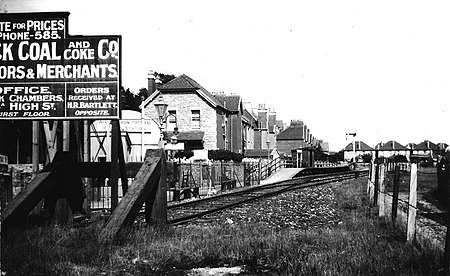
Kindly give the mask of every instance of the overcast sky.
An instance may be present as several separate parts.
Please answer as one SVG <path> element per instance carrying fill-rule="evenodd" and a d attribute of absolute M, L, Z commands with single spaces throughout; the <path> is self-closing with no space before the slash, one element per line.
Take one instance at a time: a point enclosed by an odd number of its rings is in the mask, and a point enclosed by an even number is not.
<path fill-rule="evenodd" d="M 240 94 L 246 102 L 263 103 L 277 110 L 277 118 L 289 123 L 291 119 L 303 119 L 315 137 L 329 142 L 331 150 L 341 150 L 348 142 L 345 133 L 357 132 L 356 139 L 364 141 L 371 146 L 382 141 L 396 140 L 404 145 L 410 142 L 418 143 L 426 139 L 436 143 L 450 141 L 450 1 L 302 1 L 298 0 L 286 1 L 186 1 L 41 0 L 3 0 L 2 9 L 11 12 L 69 11 L 69 34 L 74 35 L 122 35 L 122 86 L 136 92 L 147 85 L 147 73 L 150 69 L 167 74 L 186 74 L 198 82 L 209 91 Z"/>

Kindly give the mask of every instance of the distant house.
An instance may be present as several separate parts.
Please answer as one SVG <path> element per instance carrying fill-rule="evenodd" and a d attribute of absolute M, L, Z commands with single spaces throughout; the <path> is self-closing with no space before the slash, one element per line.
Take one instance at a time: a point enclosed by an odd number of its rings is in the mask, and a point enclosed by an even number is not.
<path fill-rule="evenodd" d="M 298 120 L 292 120 L 290 126 L 285 129 L 278 134 L 276 138 L 277 146 L 278 151 L 285 156 L 292 156 L 292 150 L 296 150 L 296 149 L 305 147 L 310 146 L 306 141 L 306 127 L 303 122 L 304 121 Z"/>
<path fill-rule="evenodd" d="M 365 143 L 361 141 L 355 141 L 354 143 L 352 142 L 350 143 L 343 149 L 344 153 L 344 159 L 349 161 L 354 159 L 352 158 L 360 156 L 367 154 L 374 156 L 375 149 L 369 146 Z"/>
<path fill-rule="evenodd" d="M 251 108 L 251 112 L 256 115 L 257 121 L 257 126 L 254 133 L 254 149 L 272 149 L 276 147 L 276 135 L 278 134 L 278 130 L 276 124 L 276 113 L 274 109 L 266 107 L 266 104 L 261 103 Z"/>
<path fill-rule="evenodd" d="M 386 157 L 386 158 L 390 157 L 394 155 L 402 155 L 408 157 L 409 155 L 409 149 L 406 147 L 395 141 L 392 140 L 385 143 L 379 144 L 376 147 L 379 153 L 379 157 Z"/>
<path fill-rule="evenodd" d="M 428 140 L 424 140 L 424 141 L 418 144 L 410 143 L 407 146 L 410 152 L 410 155 L 428 156 L 434 159 L 437 159 L 437 157 L 441 151 L 441 148 L 437 145 L 433 143 Z"/>

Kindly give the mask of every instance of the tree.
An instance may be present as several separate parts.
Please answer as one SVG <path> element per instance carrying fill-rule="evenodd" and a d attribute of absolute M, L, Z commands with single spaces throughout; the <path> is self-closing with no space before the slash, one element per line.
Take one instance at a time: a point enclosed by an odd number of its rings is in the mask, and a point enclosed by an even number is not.
<path fill-rule="evenodd" d="M 156 73 L 160 78 L 162 82 L 162 84 L 165 84 L 175 78 L 176 78 L 176 76 L 171 74 Z"/>
<path fill-rule="evenodd" d="M 403 155 L 394 155 L 393 160 L 396 163 L 407 163 L 408 161 L 407 157 Z"/>
<path fill-rule="evenodd" d="M 144 101 L 151 95 L 150 91 L 146 88 L 141 88 L 139 90 L 137 98 L 139 103 L 138 106 Z M 155 75 L 159 76 L 160 80 L 161 78 L 162 85 L 163 85 L 172 80 L 175 78 L 176 78 L 176 76 L 171 74 L 166 74 L 155 72 Z"/>
<path fill-rule="evenodd" d="M 337 163 L 339 161 L 344 161 L 344 151 L 342 150 L 329 156 L 329 161 L 333 163 Z"/>
<path fill-rule="evenodd" d="M 130 91 L 129 88 L 125 90 L 122 86 L 120 90 L 121 92 L 121 97 L 122 109 L 129 110 L 140 111 L 140 110 L 139 106 L 141 102 L 140 103 L 139 97 Z"/>
<path fill-rule="evenodd" d="M 150 94 L 147 88 L 141 88 L 140 90 L 139 88 L 138 98 L 140 103 L 141 103 L 151 95 L 148 94 Z"/>

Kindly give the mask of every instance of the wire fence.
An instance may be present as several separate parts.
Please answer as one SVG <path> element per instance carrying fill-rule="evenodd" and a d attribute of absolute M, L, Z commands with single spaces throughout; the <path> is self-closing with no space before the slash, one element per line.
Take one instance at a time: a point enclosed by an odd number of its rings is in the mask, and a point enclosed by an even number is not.
<path fill-rule="evenodd" d="M 416 216 L 427 215 L 431 212 L 428 206 L 426 210 L 421 204 L 418 204 L 418 199 L 425 197 L 429 198 L 439 194 L 439 182 L 444 179 L 446 188 L 450 184 L 448 180 L 449 171 L 438 167 L 419 167 L 416 163 L 398 164 L 373 164 L 372 162 L 368 181 L 367 190 L 371 204 L 379 207 L 379 215 L 383 217 L 390 217 L 393 224 L 399 223 L 398 218 L 398 212 L 403 212 L 407 214 L 407 240 L 411 241 L 415 239 L 416 227 Z M 447 175 L 447 179 L 442 177 L 441 174 Z"/>

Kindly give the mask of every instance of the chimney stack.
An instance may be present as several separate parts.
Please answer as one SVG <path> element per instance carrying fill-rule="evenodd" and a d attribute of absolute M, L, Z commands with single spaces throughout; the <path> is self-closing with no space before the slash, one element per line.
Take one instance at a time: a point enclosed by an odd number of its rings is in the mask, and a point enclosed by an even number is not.
<path fill-rule="evenodd" d="M 155 78 L 156 80 L 155 73 L 153 70 L 150 70 L 148 74 L 148 90 L 149 94 L 152 94 L 156 89 Z"/>
<path fill-rule="evenodd" d="M 162 81 L 160 77 L 159 76 L 159 75 L 156 76 L 155 85 L 155 90 L 158 90 L 162 85 Z"/>

